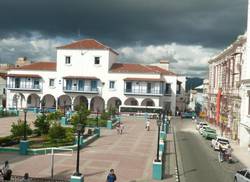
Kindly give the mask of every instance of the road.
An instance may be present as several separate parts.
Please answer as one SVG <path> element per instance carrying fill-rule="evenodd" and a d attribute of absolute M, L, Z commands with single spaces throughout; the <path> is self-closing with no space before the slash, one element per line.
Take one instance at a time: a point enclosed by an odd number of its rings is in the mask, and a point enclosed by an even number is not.
<path fill-rule="evenodd" d="M 203 139 L 203 138 L 198 132 L 195 128 L 195 123 L 193 123 L 191 119 L 173 119 L 172 123 L 175 128 L 176 133 L 176 137 L 177 149 L 179 156 L 179 164 L 182 169 L 180 173 L 181 177 L 186 182 L 229 182 L 233 181 L 235 172 L 240 169 L 245 167 L 234 157 L 234 164 L 229 164 L 226 162 L 218 163 L 218 152 L 214 151 L 213 150 L 210 145 L 211 141 Z"/>

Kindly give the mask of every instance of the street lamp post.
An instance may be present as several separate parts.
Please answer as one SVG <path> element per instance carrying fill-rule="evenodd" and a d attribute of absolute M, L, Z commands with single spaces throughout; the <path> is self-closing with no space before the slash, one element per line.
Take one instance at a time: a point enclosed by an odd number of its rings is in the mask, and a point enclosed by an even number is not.
<path fill-rule="evenodd" d="M 27 109 L 25 108 L 23 109 L 24 115 L 24 125 L 23 138 L 24 139 L 20 140 L 19 149 L 20 154 L 22 155 L 26 155 L 28 154 L 29 142 L 27 139 Z"/>
<path fill-rule="evenodd" d="M 79 167 L 80 153 L 80 136 L 82 132 L 83 126 L 82 124 L 78 124 L 77 127 L 78 140 L 77 145 L 77 154 L 76 169 L 76 173 L 75 171 L 74 176 L 81 176 L 81 173 L 79 171 Z"/>
<path fill-rule="evenodd" d="M 16 112 L 18 109 L 18 102 L 20 95 L 16 95 Z"/>
<path fill-rule="evenodd" d="M 41 108 L 42 110 L 41 111 L 44 116 L 44 110 L 45 104 L 45 100 L 43 100 L 45 99 L 41 100 Z"/>
<path fill-rule="evenodd" d="M 156 162 L 160 162 L 159 155 L 159 149 L 160 135 L 160 129 L 161 123 L 160 114 L 159 117 L 157 120 L 158 132 L 157 145 L 157 157 L 155 161 Z"/>
<path fill-rule="evenodd" d="M 27 139 L 27 126 L 26 128 L 27 124 L 27 109 L 23 109 L 24 115 L 24 136 L 23 137 L 26 142 Z"/>
<path fill-rule="evenodd" d="M 66 107 L 65 109 L 66 105 L 66 100 L 64 100 L 64 105 L 63 109 L 64 113 L 63 111 L 64 115 L 65 118 L 66 115 Z"/>
<path fill-rule="evenodd" d="M 98 128 L 99 125 L 98 124 L 99 117 L 98 119 L 99 110 L 97 110 L 96 113 L 96 127 Z"/>
<path fill-rule="evenodd" d="M 162 131 L 166 131 L 164 130 L 165 118 L 165 111 L 163 109 L 162 116 Z"/>

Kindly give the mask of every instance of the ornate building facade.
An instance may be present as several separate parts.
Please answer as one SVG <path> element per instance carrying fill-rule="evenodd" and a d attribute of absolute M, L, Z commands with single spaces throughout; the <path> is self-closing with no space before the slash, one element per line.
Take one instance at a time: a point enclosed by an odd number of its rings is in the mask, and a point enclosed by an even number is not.
<path fill-rule="evenodd" d="M 221 134 L 230 138 L 235 139 L 239 139 L 239 133 L 240 113 L 241 103 L 240 90 L 242 74 L 242 65 L 246 57 L 246 36 L 244 35 L 238 37 L 236 41 L 234 42 L 228 47 L 213 58 L 209 60 L 209 84 L 207 96 L 207 100 L 206 113 L 207 117 L 210 122 L 220 126 L 221 130 Z"/>

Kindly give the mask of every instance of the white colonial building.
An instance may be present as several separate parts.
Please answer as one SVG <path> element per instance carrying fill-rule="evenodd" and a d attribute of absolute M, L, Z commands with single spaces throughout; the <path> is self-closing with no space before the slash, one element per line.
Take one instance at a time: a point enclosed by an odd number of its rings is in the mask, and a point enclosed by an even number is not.
<path fill-rule="evenodd" d="M 236 140 L 240 139 L 239 138 L 239 127 L 241 116 L 240 117 L 241 105 L 242 99 L 240 95 L 241 91 L 240 87 L 242 78 L 243 78 L 242 71 L 243 66 L 242 65 L 246 58 L 246 35 L 241 35 L 229 46 L 213 58 L 209 60 L 209 87 L 207 95 L 207 107 L 206 105 L 207 116 L 210 122 L 217 124 L 221 129 L 221 134 L 222 134 Z"/>
<path fill-rule="evenodd" d="M 250 3 L 248 3 L 248 22 L 246 50 L 246 58 L 242 66 L 242 72 L 241 91 L 241 112 L 240 131 L 240 145 L 243 146 L 247 147 L 248 146 L 250 150 L 250 30 Z"/>
<path fill-rule="evenodd" d="M 169 70 L 169 64 L 166 60 L 159 63 L 150 65 L 138 64 L 131 64 L 117 63 L 118 53 L 109 47 L 93 39 L 86 39 L 63 46 L 57 48 L 57 62 L 38 62 L 16 68 L 10 69 L 7 76 L 7 106 L 9 109 L 14 108 L 39 108 L 43 105 L 46 109 L 60 109 L 65 108 L 74 110 L 75 106 L 82 102 L 93 112 L 106 110 L 112 107 L 117 107 L 120 105 L 149 106 L 164 107 L 169 111 L 174 113 L 176 108 L 176 96 L 185 95 L 185 77 L 177 75 Z M 178 103 L 179 111 L 183 107 L 181 103 Z"/>

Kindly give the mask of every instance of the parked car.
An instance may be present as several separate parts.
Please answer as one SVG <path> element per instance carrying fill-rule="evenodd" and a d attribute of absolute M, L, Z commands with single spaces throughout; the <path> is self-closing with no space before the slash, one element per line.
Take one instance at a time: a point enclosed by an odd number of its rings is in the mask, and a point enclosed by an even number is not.
<path fill-rule="evenodd" d="M 202 125 L 199 130 L 199 132 L 202 136 L 203 135 L 203 131 L 207 128 L 211 128 L 207 125 Z"/>
<path fill-rule="evenodd" d="M 193 116 L 196 117 L 196 116 L 195 112 L 182 112 L 181 115 L 182 120 L 184 118 L 192 118 Z"/>
<path fill-rule="evenodd" d="M 245 169 L 237 171 L 236 175 L 235 173 L 234 181 L 237 182 L 250 182 L 250 169 Z"/>
<path fill-rule="evenodd" d="M 202 134 L 205 139 L 216 139 L 217 137 L 217 135 L 216 130 L 209 127 L 207 128 L 205 128 Z"/>
<path fill-rule="evenodd" d="M 200 122 L 196 125 L 196 129 L 199 130 L 202 126 L 203 128 L 203 124 L 205 126 L 206 125 L 207 127 L 208 124 L 204 122 Z"/>
<path fill-rule="evenodd" d="M 228 139 L 221 137 L 216 137 L 216 139 L 212 139 L 211 143 L 211 147 L 215 148 L 213 149 L 215 150 L 219 150 L 219 145 L 221 144 L 223 150 L 229 149 L 228 148 L 230 145 L 230 143 Z"/>

